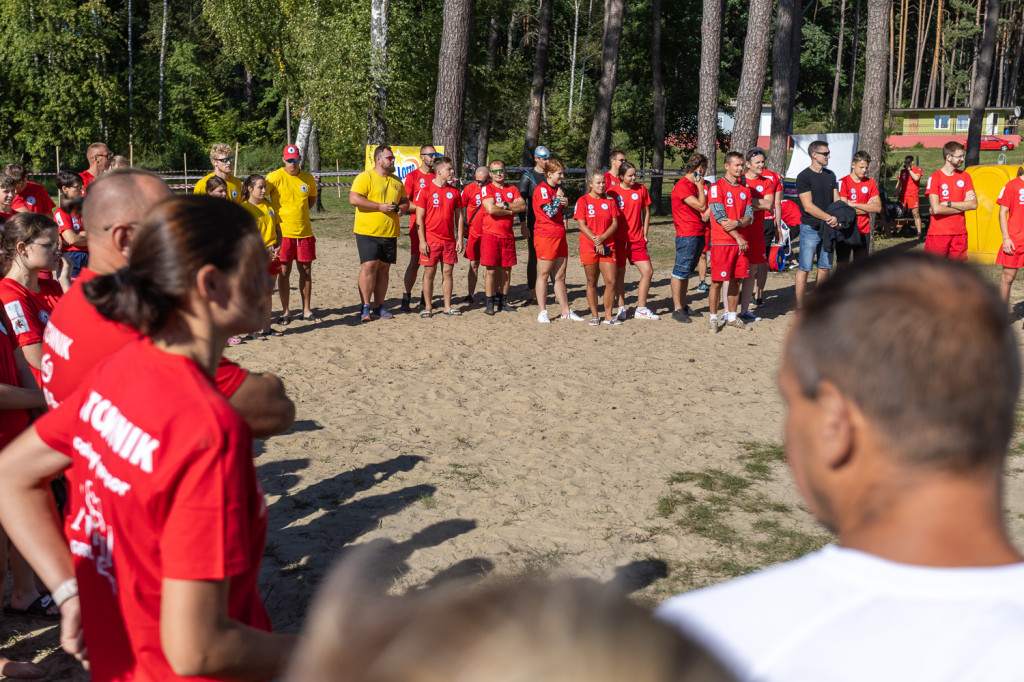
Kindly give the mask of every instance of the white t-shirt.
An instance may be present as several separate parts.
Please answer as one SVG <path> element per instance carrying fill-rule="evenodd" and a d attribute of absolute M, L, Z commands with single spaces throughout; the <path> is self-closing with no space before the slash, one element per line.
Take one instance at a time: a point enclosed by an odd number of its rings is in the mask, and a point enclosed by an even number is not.
<path fill-rule="evenodd" d="M 1010 682 L 1024 680 L 1024 563 L 1000 567 L 958 568 L 932 568 L 895 563 L 862 552 L 830 545 L 806 557 L 728 582 L 669 599 L 656 610 L 655 616 L 686 631 L 711 649 L 745 681 L 769 682 L 886 681 Z"/>

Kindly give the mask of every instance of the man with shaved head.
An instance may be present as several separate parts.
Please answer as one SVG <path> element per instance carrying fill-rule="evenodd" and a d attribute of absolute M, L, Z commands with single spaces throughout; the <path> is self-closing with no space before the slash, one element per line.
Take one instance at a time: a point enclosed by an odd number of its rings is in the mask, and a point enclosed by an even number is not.
<path fill-rule="evenodd" d="M 83 186 L 86 188 L 99 177 L 102 173 L 106 172 L 110 165 L 110 160 L 113 156 L 105 143 L 99 142 L 94 142 L 87 148 L 87 160 L 89 164 L 89 168 L 79 174 L 83 181 Z"/>
<path fill-rule="evenodd" d="M 817 520 L 836 535 L 836 542 L 796 560 L 669 600 L 655 614 L 696 636 L 731 666 L 741 680 L 768 682 L 800 680 L 945 681 L 979 680 L 1007 682 L 1024 679 L 1020 645 L 1024 638 L 1024 558 L 1008 536 L 1003 505 L 1007 449 L 1013 433 L 1022 372 L 1017 343 L 1004 304 L 994 287 L 973 268 L 922 254 L 882 255 L 845 267 L 818 288 L 797 314 L 784 350 L 777 383 L 787 412 L 784 427 L 786 456 L 798 490 Z"/>
<path fill-rule="evenodd" d="M 486 166 L 482 165 L 476 168 L 474 176 L 475 182 L 467 184 L 462 193 L 462 201 L 468 235 L 464 253 L 466 258 L 469 262 L 468 281 L 468 295 L 463 301 L 470 305 L 474 304 L 480 261 L 480 245 L 482 237 L 483 221 L 486 214 L 482 207 L 481 188 L 490 183 L 490 172 Z"/>
<path fill-rule="evenodd" d="M 56 407 L 72 393 L 89 370 L 99 361 L 138 337 L 135 330 L 103 318 L 85 299 L 80 285 L 96 276 L 114 273 L 126 265 L 133 232 L 150 208 L 173 194 L 161 179 L 145 171 L 126 169 L 108 172 L 93 184 L 84 203 L 82 219 L 88 239 L 90 262 L 53 311 L 44 333 L 41 369 L 44 395 L 49 406 Z M 250 424 L 254 436 L 263 437 L 286 430 L 294 421 L 294 405 L 285 393 L 282 382 L 275 375 L 252 373 L 225 359 L 219 367 L 215 379 L 218 388 Z"/>

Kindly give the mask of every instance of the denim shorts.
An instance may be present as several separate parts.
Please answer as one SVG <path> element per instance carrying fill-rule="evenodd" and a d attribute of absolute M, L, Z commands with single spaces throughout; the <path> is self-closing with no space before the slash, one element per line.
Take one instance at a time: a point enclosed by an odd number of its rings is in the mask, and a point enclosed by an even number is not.
<path fill-rule="evenodd" d="M 800 271 L 809 272 L 814 268 L 814 258 L 817 254 L 817 264 L 820 269 L 830 270 L 832 266 L 832 253 L 824 251 L 819 231 L 806 225 L 800 225 L 799 242 L 798 265 Z"/>
<path fill-rule="evenodd" d="M 701 236 L 683 237 L 678 236 L 675 238 L 676 256 L 674 265 L 671 275 L 674 279 L 686 280 L 697 267 L 703 253 L 705 238 Z"/>

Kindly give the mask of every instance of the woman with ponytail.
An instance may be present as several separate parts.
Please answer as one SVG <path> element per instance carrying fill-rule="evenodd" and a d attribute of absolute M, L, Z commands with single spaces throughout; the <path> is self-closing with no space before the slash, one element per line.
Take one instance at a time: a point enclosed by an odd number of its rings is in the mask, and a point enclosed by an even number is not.
<path fill-rule="evenodd" d="M 257 330 L 266 318 L 269 286 L 266 249 L 251 216 L 238 204 L 200 195 L 170 198 L 151 209 L 137 229 L 126 267 L 82 284 L 85 296 L 104 316 L 139 330 L 144 336 L 96 365 L 61 407 L 45 415 L 0 454 L 0 521 L 50 590 L 62 613 L 62 647 L 91 666 L 92 680 L 267 679 L 281 674 L 295 639 L 271 633 L 271 622 L 256 588 L 267 528 L 267 511 L 254 468 L 251 430 L 215 387 L 213 378 L 228 337 Z M 72 482 L 72 501 L 63 533 L 50 507 L 46 486 L 50 478 L 66 469 Z"/>

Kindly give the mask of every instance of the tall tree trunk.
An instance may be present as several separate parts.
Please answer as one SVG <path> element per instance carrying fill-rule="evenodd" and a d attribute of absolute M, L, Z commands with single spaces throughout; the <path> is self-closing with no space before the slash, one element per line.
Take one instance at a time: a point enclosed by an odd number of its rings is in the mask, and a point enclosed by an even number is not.
<path fill-rule="evenodd" d="M 1000 55 L 998 67 L 998 87 L 994 103 L 995 106 L 1003 106 L 1003 98 L 1004 82 L 1006 70 L 1006 61 L 1008 52 L 1007 47 L 1006 48 L 1009 26 L 1002 31 L 996 53 Z"/>
<path fill-rule="evenodd" d="M 158 140 L 162 140 L 162 132 L 164 105 L 165 63 L 167 35 L 168 11 L 168 0 L 163 0 L 163 12 L 159 61 L 158 109 L 157 128 L 157 136 Z"/>
<path fill-rule="evenodd" d="M 978 51 L 977 76 L 971 99 L 971 110 L 966 155 L 966 166 L 978 165 L 980 153 L 980 141 L 990 79 L 992 75 L 997 28 L 1001 5 L 1000 0 L 987 0 L 985 24 Z"/>
<path fill-rule="evenodd" d="M 316 174 L 322 171 L 318 127 L 314 122 L 310 127 L 308 139 L 308 168 L 310 172 Z M 323 192 L 318 190 L 312 212 L 317 213 L 324 212 L 324 207 L 322 201 Z M 341 178 L 335 178 L 338 182 Z"/>
<path fill-rule="evenodd" d="M 980 37 L 976 37 L 973 41 L 974 44 L 971 73 L 970 101 L 974 101 L 973 100 L 978 73 L 978 59 L 979 53 Z M 986 0 L 977 0 L 976 16 L 975 21 L 975 25 L 980 27 L 982 24 L 982 9 L 985 4 Z"/>
<path fill-rule="evenodd" d="M 134 107 L 133 103 L 134 91 L 134 80 L 133 65 L 134 67 L 133 52 L 134 48 L 133 41 L 133 7 L 132 0 L 128 0 L 127 7 L 127 42 L 128 64 L 128 102 L 129 124 L 128 130 L 129 144 L 133 143 L 134 121 Z"/>
<path fill-rule="evenodd" d="M 888 121 L 888 127 L 892 129 L 893 121 L 894 81 L 894 67 L 895 47 L 896 47 L 894 30 L 895 24 L 895 6 L 890 2 L 889 33 L 888 85 L 887 94 L 890 103 Z M 853 86 L 851 82 L 850 103 L 852 105 Z M 859 0 L 858 1 L 858 18 L 857 22 L 859 25 Z"/>
<path fill-rule="evenodd" d="M 892 105 L 896 107 L 902 107 L 904 99 L 904 80 L 906 60 L 908 16 L 910 0 L 901 0 L 900 38 L 899 45 L 899 57 L 893 97 L 892 100 Z"/>
<path fill-rule="evenodd" d="M 471 26 L 472 0 L 445 0 L 438 67 L 438 74 L 433 131 L 434 144 L 445 145 L 447 155 L 454 161 L 454 178 L 462 176 L 462 133 Z"/>
<path fill-rule="evenodd" d="M 793 75 L 795 64 L 799 62 L 800 0 L 779 0 L 777 12 L 773 49 L 773 63 L 772 116 L 770 144 L 768 154 L 768 168 L 784 176 L 788 144 L 788 138 L 792 120 L 796 80 Z"/>
<path fill-rule="evenodd" d="M 591 23 L 593 4 L 593 0 L 589 0 L 587 23 L 585 35 L 585 42 L 583 52 L 583 57 L 581 61 L 581 67 L 579 85 L 579 89 L 577 101 L 582 101 L 583 90 L 586 62 L 589 49 L 589 40 L 591 28 Z"/>
<path fill-rule="evenodd" d="M 831 108 L 831 120 L 833 125 L 835 124 L 838 105 L 838 101 L 840 84 L 840 78 L 842 70 L 842 63 L 845 21 L 845 16 L 846 0 L 841 0 L 838 42 L 836 49 L 836 63 Z"/>
<path fill-rule="evenodd" d="M 253 109 L 253 79 L 252 74 L 246 67 L 244 70 L 244 76 L 245 80 L 244 83 L 243 94 L 247 110 L 250 114 Z"/>
<path fill-rule="evenodd" d="M 738 86 L 734 128 L 730 145 L 732 149 L 744 152 L 756 145 L 762 108 L 768 57 L 769 53 L 772 6 L 772 0 L 750 0 L 748 7 L 748 22 L 740 81 Z"/>
<path fill-rule="evenodd" d="M 882 158 L 884 122 L 886 107 L 886 73 L 887 51 L 886 36 L 888 32 L 889 11 L 892 0 L 867 0 L 867 24 L 865 62 L 865 75 L 861 122 L 859 133 L 859 147 L 872 156 L 867 174 L 880 182 L 879 169 Z"/>
<path fill-rule="evenodd" d="M 477 142 L 476 165 L 486 165 L 489 144 L 490 122 L 491 116 L 489 107 L 485 107 L 477 133 Z M 488 45 L 487 52 L 486 73 L 488 77 L 488 83 L 490 83 L 496 60 L 499 38 L 498 23 L 493 15 L 489 22 Z"/>
<path fill-rule="evenodd" d="M 606 0 L 606 6 L 602 44 L 602 67 L 589 141 L 586 165 L 588 175 L 603 168 L 608 157 L 611 132 L 611 115 L 612 101 L 616 84 L 619 47 L 623 28 L 624 0 Z"/>
<path fill-rule="evenodd" d="M 534 150 L 538 143 L 542 111 L 542 103 L 549 57 L 550 37 L 552 14 L 553 0 L 540 0 L 540 4 L 538 16 L 538 31 L 532 79 L 523 150 L 521 157 L 521 166 L 528 167 L 533 165 Z"/>
<path fill-rule="evenodd" d="M 935 4 L 935 0 L 930 0 L 927 18 L 924 22 L 920 21 L 921 14 L 919 13 L 918 42 L 916 50 L 915 69 L 910 106 L 913 108 L 917 107 L 920 100 L 920 93 L 921 75 L 923 68 L 923 63 L 925 48 L 927 40 L 932 16 Z M 918 9 L 923 9 L 924 0 L 921 0 L 921 8 Z"/>
<path fill-rule="evenodd" d="M 309 142 L 313 126 L 313 120 L 308 111 L 308 104 L 302 112 L 294 143 L 298 147 L 300 154 L 300 159 L 304 162 L 308 162 L 309 152 Z"/>
<path fill-rule="evenodd" d="M 383 145 L 387 136 L 386 116 L 387 106 L 388 35 L 389 29 L 388 13 L 390 0 L 371 0 L 371 60 L 370 68 L 373 97 L 368 115 L 367 145 Z"/>
<path fill-rule="evenodd" d="M 848 100 L 851 107 L 854 101 L 854 95 L 857 67 L 857 63 L 861 14 L 861 0 L 854 0 L 855 4 L 855 26 L 853 34 L 852 56 L 850 68 L 849 93 Z M 892 58 L 890 58 L 890 92 L 892 88 Z M 890 17 L 890 38 L 892 36 L 892 17 Z M 890 39 L 890 52 L 894 45 L 894 41 Z"/>
<path fill-rule="evenodd" d="M 1018 24 L 1018 28 L 1015 52 L 1008 91 L 1007 106 L 1014 106 L 1017 100 L 1017 90 L 1019 70 L 1021 61 L 1022 51 L 1024 47 L 1024 18 L 1023 16 Z"/>
<path fill-rule="evenodd" d="M 577 50 L 578 32 L 579 17 L 581 0 L 573 0 L 574 12 L 573 37 L 570 64 L 570 81 L 568 111 L 567 117 L 570 122 L 573 120 L 573 109 L 575 89 L 575 77 Z"/>
<path fill-rule="evenodd" d="M 939 61 L 943 38 L 942 30 L 943 16 L 943 0 L 938 0 L 938 8 L 936 24 L 936 36 L 934 47 L 931 74 L 928 84 L 925 106 L 930 108 L 935 106 L 935 98 L 937 91 L 939 76 Z"/>
<path fill-rule="evenodd" d="M 654 215 L 662 215 L 662 196 L 664 161 L 665 127 L 666 105 L 662 70 L 661 47 L 662 24 L 661 15 L 661 0 L 652 0 L 652 21 L 651 54 L 653 110 L 653 147 L 651 193 Z"/>
<path fill-rule="evenodd" d="M 708 174 L 715 175 L 717 163 L 716 154 L 717 144 L 718 97 L 722 32 L 722 18 L 723 0 L 703 0 L 703 12 L 701 32 L 702 42 L 699 78 L 698 127 L 697 150 L 708 158 Z"/>

